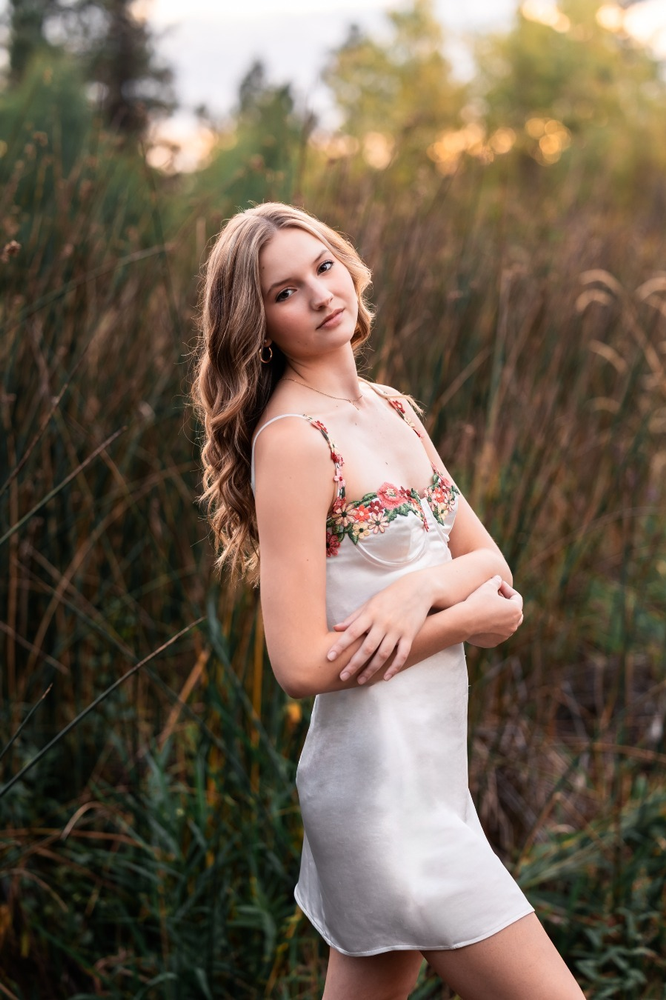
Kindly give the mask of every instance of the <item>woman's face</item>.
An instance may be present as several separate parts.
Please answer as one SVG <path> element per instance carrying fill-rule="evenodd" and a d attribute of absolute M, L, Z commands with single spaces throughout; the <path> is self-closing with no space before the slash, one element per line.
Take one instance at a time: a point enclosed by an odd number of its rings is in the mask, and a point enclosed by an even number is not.
<path fill-rule="evenodd" d="M 337 259 L 320 239 L 299 228 L 287 228 L 277 232 L 259 254 L 260 276 L 267 325 L 266 342 L 274 341 L 289 360 L 306 360 L 316 358 L 349 342 L 355 331 L 358 312 L 358 301 L 351 274 L 343 263 Z"/>

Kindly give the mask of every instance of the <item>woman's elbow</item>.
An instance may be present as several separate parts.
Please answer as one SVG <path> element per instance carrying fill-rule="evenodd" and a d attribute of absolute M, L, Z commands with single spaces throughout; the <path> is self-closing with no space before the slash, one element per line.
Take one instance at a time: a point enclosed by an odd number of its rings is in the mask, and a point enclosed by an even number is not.
<path fill-rule="evenodd" d="M 278 683 L 287 696 L 295 700 L 306 699 L 316 693 L 308 681 L 307 671 L 296 666 L 291 662 L 288 667 L 277 662 L 271 661 L 273 671 Z"/>
<path fill-rule="evenodd" d="M 509 583 L 509 585 L 513 586 L 513 576 L 509 566 L 499 547 L 490 550 L 499 560 L 499 564 L 497 572 L 501 574 L 503 580 Z"/>
<path fill-rule="evenodd" d="M 301 700 L 312 696 L 314 692 L 310 690 L 308 686 L 297 678 L 291 678 L 284 680 L 279 681 L 280 686 L 288 697 L 294 700 Z"/>

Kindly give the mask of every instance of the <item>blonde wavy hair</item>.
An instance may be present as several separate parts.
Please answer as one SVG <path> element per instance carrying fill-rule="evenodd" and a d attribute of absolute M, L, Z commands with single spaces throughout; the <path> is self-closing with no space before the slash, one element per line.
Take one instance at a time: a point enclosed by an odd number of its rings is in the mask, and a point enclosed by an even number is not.
<path fill-rule="evenodd" d="M 258 580 L 259 552 L 256 513 L 250 483 L 251 441 L 255 429 L 287 362 L 274 342 L 271 363 L 265 364 L 259 359 L 266 334 L 266 322 L 260 281 L 259 254 L 280 229 L 299 228 L 319 239 L 350 272 L 358 299 L 358 317 L 351 343 L 356 353 L 370 335 L 372 312 L 363 295 L 371 282 L 371 273 L 349 240 L 304 210 L 283 203 L 264 203 L 234 215 L 219 233 L 204 266 L 200 302 L 200 343 L 196 353 L 191 391 L 194 407 L 203 427 L 204 437 L 201 449 L 204 491 L 197 499 L 204 506 L 213 531 L 216 553 L 215 568 L 219 574 L 226 564 L 234 581 L 244 577 L 255 586 Z"/>

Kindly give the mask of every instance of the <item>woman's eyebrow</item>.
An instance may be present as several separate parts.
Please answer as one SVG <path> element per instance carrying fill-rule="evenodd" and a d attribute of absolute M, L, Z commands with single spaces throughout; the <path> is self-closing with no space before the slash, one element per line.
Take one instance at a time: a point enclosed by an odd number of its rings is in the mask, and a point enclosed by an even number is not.
<path fill-rule="evenodd" d="M 286 284 L 295 282 L 295 278 L 290 277 L 274 282 L 267 290 L 267 295 L 276 287 Z M 329 251 L 325 247 L 317 256 L 312 263 L 312 266 L 317 265 L 316 264 L 320 259 L 323 256 Z"/>

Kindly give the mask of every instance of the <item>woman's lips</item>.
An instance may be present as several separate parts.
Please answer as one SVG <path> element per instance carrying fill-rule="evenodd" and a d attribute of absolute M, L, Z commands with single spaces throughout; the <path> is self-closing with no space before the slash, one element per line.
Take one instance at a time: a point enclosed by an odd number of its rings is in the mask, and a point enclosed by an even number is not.
<path fill-rule="evenodd" d="M 334 325 L 337 318 L 341 316 L 342 312 L 344 311 L 342 307 L 332 313 L 317 327 L 318 329 Z"/>

